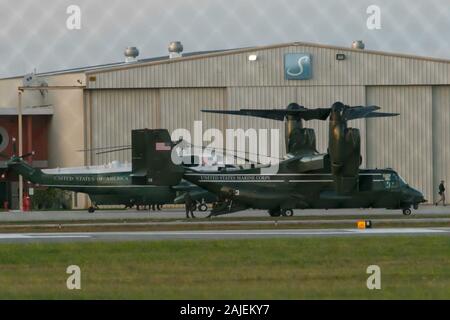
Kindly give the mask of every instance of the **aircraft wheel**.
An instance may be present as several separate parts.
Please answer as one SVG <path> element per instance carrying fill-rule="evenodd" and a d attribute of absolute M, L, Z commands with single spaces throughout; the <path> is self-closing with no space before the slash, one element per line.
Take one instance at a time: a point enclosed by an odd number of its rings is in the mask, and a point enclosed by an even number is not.
<path fill-rule="evenodd" d="M 201 203 L 203 204 L 198 205 L 198 211 L 204 212 L 208 210 L 208 208 L 206 204 L 205 203 Z"/>
<path fill-rule="evenodd" d="M 292 209 L 286 209 L 282 210 L 281 214 L 284 216 L 288 217 L 292 217 L 294 213 Z"/>
<path fill-rule="evenodd" d="M 157 210 L 160 211 L 162 210 L 163 205 L 157 205 Z"/>
<path fill-rule="evenodd" d="M 194 204 L 193 209 L 194 209 L 196 218 L 200 218 L 201 219 L 206 218 L 210 218 L 211 214 L 211 213 L 206 210 L 200 210 L 200 204 L 198 207 L 195 205 Z"/>
<path fill-rule="evenodd" d="M 411 215 L 411 209 L 410 208 L 407 208 L 403 209 L 403 213 L 406 217 L 407 216 Z"/>
<path fill-rule="evenodd" d="M 88 208 L 88 212 L 90 213 L 94 213 L 95 212 L 95 208 L 91 206 L 91 207 Z"/>

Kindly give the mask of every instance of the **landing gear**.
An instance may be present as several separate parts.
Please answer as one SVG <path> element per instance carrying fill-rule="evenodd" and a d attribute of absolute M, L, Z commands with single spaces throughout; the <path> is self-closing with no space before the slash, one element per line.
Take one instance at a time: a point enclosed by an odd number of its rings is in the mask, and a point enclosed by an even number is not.
<path fill-rule="evenodd" d="M 203 212 L 207 211 L 208 209 L 207 205 L 204 203 L 202 203 L 198 205 L 197 208 L 198 211 Z"/>
<path fill-rule="evenodd" d="M 294 213 L 293 210 L 294 209 L 280 209 L 276 208 L 278 209 L 269 209 L 268 212 L 271 217 L 281 217 L 279 216 L 288 217 L 292 217 Z"/>
<path fill-rule="evenodd" d="M 148 204 L 148 211 L 157 211 L 155 210 L 161 211 L 163 206 L 162 204 Z M 146 207 L 145 205 L 144 207 Z"/>
<path fill-rule="evenodd" d="M 402 210 L 403 214 L 403 215 L 407 216 L 411 215 L 411 209 L 409 208 L 405 208 Z"/>
<path fill-rule="evenodd" d="M 96 209 L 94 209 L 96 208 L 92 206 L 88 208 L 88 212 L 90 213 L 94 213 Z"/>
<path fill-rule="evenodd" d="M 269 211 L 268 212 L 271 217 L 278 217 L 282 214 L 281 213 L 279 209 L 269 209 Z"/>
<path fill-rule="evenodd" d="M 292 209 L 282 209 L 281 211 L 281 215 L 287 217 L 292 217 L 294 213 Z"/>

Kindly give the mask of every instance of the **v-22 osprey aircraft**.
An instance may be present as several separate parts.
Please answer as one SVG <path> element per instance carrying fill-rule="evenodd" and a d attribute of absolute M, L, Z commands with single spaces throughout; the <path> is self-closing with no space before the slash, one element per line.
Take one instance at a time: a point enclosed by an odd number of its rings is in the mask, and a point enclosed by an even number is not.
<path fill-rule="evenodd" d="M 267 174 L 267 168 L 261 167 L 237 170 L 224 170 L 217 172 L 199 171 L 193 168 L 174 165 L 164 153 L 155 153 L 148 167 L 158 163 L 164 163 L 159 172 L 153 171 L 146 172 L 151 176 L 153 182 L 163 186 L 185 179 L 217 195 L 219 201 L 214 205 L 211 215 L 219 215 L 244 210 L 248 208 L 266 209 L 271 216 L 289 216 L 293 214 L 293 209 L 374 208 L 401 209 L 405 215 L 411 215 L 411 207 L 417 209 L 420 203 L 426 202 L 421 192 L 411 187 L 392 169 L 361 169 L 360 138 L 359 129 L 347 127 L 347 121 L 363 118 L 374 118 L 396 116 L 396 114 L 377 112 L 378 106 L 361 106 L 351 107 L 337 101 L 331 107 L 325 108 L 308 109 L 295 103 L 290 104 L 286 109 L 243 109 L 236 111 L 228 111 L 212 110 L 207 112 L 252 116 L 285 121 L 286 131 L 286 141 L 288 153 L 285 160 L 278 163 L 276 173 Z M 308 121 L 313 119 L 324 120 L 329 119 L 329 144 L 327 153 L 321 154 L 316 151 L 314 129 L 302 128 L 302 120 Z M 167 130 L 148 130 L 144 133 L 157 141 L 168 143 L 170 139 Z"/>

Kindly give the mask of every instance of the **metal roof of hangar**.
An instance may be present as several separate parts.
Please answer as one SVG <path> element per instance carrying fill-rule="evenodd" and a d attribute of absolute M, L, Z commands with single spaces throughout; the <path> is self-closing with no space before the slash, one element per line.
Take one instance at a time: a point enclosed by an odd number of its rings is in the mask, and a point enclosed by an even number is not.
<path fill-rule="evenodd" d="M 92 70 L 87 71 L 88 78 L 87 89 L 124 88 L 159 88 L 182 87 L 283 86 L 340 85 L 448 85 L 450 81 L 450 60 L 411 55 L 368 50 L 301 42 L 290 42 L 290 43 L 197 53 L 190 55 L 186 54 L 178 58 L 153 59 Z M 283 57 L 285 53 L 306 52 L 311 53 L 313 66 L 313 76 L 311 80 L 294 81 L 284 79 Z M 258 59 L 255 63 L 248 61 L 248 55 L 252 53 L 258 54 Z M 336 61 L 336 53 L 344 53 L 346 57 L 345 61 Z"/>
<path fill-rule="evenodd" d="M 443 75 L 450 72 L 447 68 L 450 63 L 450 59 L 443 59 L 413 55 L 371 50 L 366 49 L 362 50 L 339 46 L 302 42 L 290 42 L 279 44 L 229 49 L 190 52 L 184 53 L 181 57 L 170 59 L 169 56 L 163 56 L 141 59 L 135 62 L 129 63 L 123 61 L 119 62 L 58 70 L 48 72 L 38 73 L 37 75 L 44 77 L 67 74 L 82 73 L 89 75 L 102 77 L 102 74 L 124 72 L 124 71 L 161 65 L 177 64 L 184 62 L 218 58 L 228 56 L 271 50 L 287 48 L 301 48 L 313 50 L 327 50 L 340 53 L 347 53 L 348 55 L 365 56 L 370 56 L 374 58 L 366 59 L 376 63 L 384 63 L 388 68 L 390 61 L 382 61 L 395 59 L 405 61 L 409 61 L 413 64 L 433 64 L 437 70 L 440 70 L 438 79 L 432 84 L 449 84 L 449 78 Z M 88 82 L 87 89 L 103 88 L 103 86 L 98 83 Z M 22 78 L 22 75 L 1 78 L 0 80 Z M 399 68 L 414 68 L 414 65 L 402 64 Z M 422 73 L 433 72 L 433 70 L 422 70 Z M 357 85 L 361 85 L 361 81 L 358 81 Z M 445 70 L 441 70 L 443 65 Z M 310 83 L 306 81 L 304 83 Z"/>
<path fill-rule="evenodd" d="M 164 61 L 169 59 L 169 55 L 149 58 L 139 59 L 135 62 L 124 62 L 126 61 L 108 63 L 104 64 L 95 65 L 64 69 L 45 72 L 37 73 L 36 75 L 43 77 L 61 75 L 65 74 L 82 73 L 88 73 L 103 70 L 107 70 L 123 66 L 131 65 L 138 65 L 151 63 Z M 205 55 L 213 53 L 221 52 L 225 52 L 234 49 L 220 49 L 222 50 L 217 50 L 199 51 L 183 53 L 183 57 L 191 57 L 199 55 Z M 22 78 L 25 75 L 17 75 L 0 78 L 2 80 Z"/>

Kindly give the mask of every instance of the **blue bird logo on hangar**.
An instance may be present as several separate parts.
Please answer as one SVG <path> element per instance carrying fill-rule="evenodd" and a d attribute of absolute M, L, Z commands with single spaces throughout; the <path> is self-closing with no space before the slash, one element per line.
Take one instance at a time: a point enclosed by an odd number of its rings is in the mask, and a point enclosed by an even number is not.
<path fill-rule="evenodd" d="M 307 80 L 312 78 L 312 72 L 311 55 L 306 53 L 286 53 L 284 59 L 285 80 Z"/>

